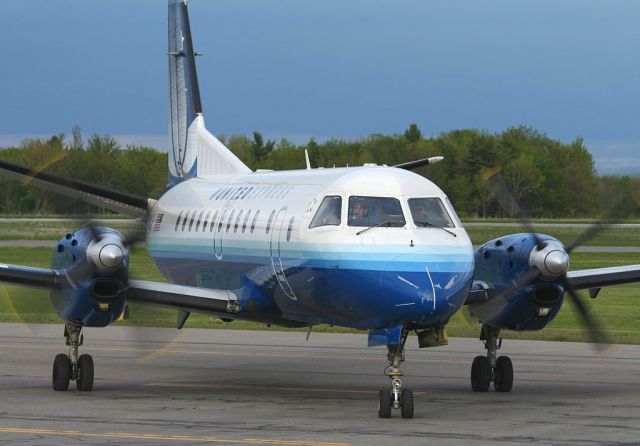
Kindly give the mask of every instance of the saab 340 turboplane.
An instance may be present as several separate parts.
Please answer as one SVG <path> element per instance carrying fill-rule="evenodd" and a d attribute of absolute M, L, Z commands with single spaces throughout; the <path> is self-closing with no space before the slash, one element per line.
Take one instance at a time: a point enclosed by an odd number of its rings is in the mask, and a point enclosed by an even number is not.
<path fill-rule="evenodd" d="M 540 330 L 554 319 L 567 295 L 577 304 L 585 323 L 593 328 L 596 341 L 603 340 L 575 291 L 583 288 L 595 293 L 604 286 L 640 281 L 640 265 L 568 272 L 569 254 L 577 242 L 566 247 L 554 238 L 531 231 L 494 239 L 475 250 L 450 201 L 440 187 L 410 170 L 440 160 L 434 157 L 392 167 L 372 165 L 343 168 L 311 169 L 288 171 L 252 171 L 205 128 L 186 0 L 169 0 L 170 144 L 167 191 L 157 200 L 141 197 L 0 161 L 0 173 L 14 179 L 30 178 L 30 184 L 146 220 L 146 244 L 154 262 L 170 283 L 159 283 L 129 279 L 129 242 L 117 230 L 88 224 L 63 237 L 54 250 L 51 269 L 0 264 L 0 281 L 49 290 L 54 308 L 64 322 L 69 354 L 57 354 L 53 367 L 53 389 L 64 392 L 73 379 L 81 392 L 93 388 L 94 366 L 90 354 L 79 355 L 82 327 L 106 327 L 118 319 L 129 301 L 177 309 L 179 329 L 192 311 L 230 320 L 238 319 L 294 327 L 330 324 L 369 330 L 369 346 L 386 344 L 390 387 L 379 392 L 379 417 L 390 417 L 392 408 L 401 410 L 402 417 L 413 418 L 413 391 L 403 387 L 401 365 L 408 333 L 415 330 L 420 347 L 447 345 L 446 324 L 465 304 L 482 323 L 481 336 L 487 353 L 472 360 L 471 381 L 473 391 L 486 392 L 492 382 L 499 393 L 512 390 L 513 368 L 508 356 L 497 357 L 501 330 Z"/>

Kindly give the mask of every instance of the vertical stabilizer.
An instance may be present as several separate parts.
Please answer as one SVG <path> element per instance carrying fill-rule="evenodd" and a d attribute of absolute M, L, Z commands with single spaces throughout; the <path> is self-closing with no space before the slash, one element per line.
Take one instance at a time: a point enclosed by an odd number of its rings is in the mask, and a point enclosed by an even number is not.
<path fill-rule="evenodd" d="M 242 174 L 250 172 L 249 168 L 205 128 L 195 61 L 196 54 L 193 47 L 186 0 L 169 0 L 169 47 L 170 119 L 169 178 L 169 187 L 189 178 L 229 174 Z"/>

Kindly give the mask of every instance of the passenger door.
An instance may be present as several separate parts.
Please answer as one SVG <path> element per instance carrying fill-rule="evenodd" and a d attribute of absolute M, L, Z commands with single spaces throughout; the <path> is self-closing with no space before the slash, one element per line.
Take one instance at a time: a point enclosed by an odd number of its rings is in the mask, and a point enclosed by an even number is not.
<path fill-rule="evenodd" d="M 270 247 L 270 252 L 272 268 L 277 281 L 284 294 L 291 300 L 297 301 L 297 298 L 285 275 L 284 267 L 281 256 L 281 243 L 286 234 L 287 229 L 286 224 L 287 207 L 283 207 L 278 212 L 271 228 Z"/>

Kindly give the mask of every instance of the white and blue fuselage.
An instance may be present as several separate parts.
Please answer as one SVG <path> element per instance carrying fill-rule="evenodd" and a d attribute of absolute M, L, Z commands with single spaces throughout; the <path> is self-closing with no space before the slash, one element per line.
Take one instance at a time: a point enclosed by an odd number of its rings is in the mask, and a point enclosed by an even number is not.
<path fill-rule="evenodd" d="M 474 266 L 472 245 L 445 194 L 432 182 L 409 171 L 383 166 L 364 166 L 353 168 L 316 169 L 284 172 L 256 172 L 205 179 L 194 178 L 177 184 L 160 199 L 148 222 L 148 246 L 153 260 L 163 274 L 173 283 L 234 291 L 240 304 L 240 317 L 251 320 L 294 325 L 303 325 L 324 323 L 366 329 L 382 328 L 399 325 L 422 327 L 444 325 L 463 303 L 471 286 Z M 421 198 L 436 202 L 448 220 L 446 228 L 416 224 L 415 205 Z M 393 223 L 382 221 L 364 223 L 354 220 L 354 199 L 371 206 L 381 202 L 381 209 L 370 209 L 372 216 L 390 203 L 395 206 Z M 326 197 L 337 209 L 327 225 L 318 220 L 320 212 L 327 212 L 323 204 Z"/>

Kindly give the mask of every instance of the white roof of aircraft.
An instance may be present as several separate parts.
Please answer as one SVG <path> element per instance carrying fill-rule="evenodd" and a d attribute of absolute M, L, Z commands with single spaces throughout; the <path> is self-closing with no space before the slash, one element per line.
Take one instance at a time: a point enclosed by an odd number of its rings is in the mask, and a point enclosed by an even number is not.
<path fill-rule="evenodd" d="M 431 181 L 417 174 L 407 170 L 383 166 L 364 166 L 360 167 L 315 169 L 309 170 L 279 171 L 275 172 L 265 171 L 258 171 L 238 178 L 242 183 L 270 184 L 326 185 L 328 190 L 343 191 L 353 195 L 361 193 L 369 195 L 373 194 L 385 196 L 412 196 L 441 195 L 442 191 Z"/>

